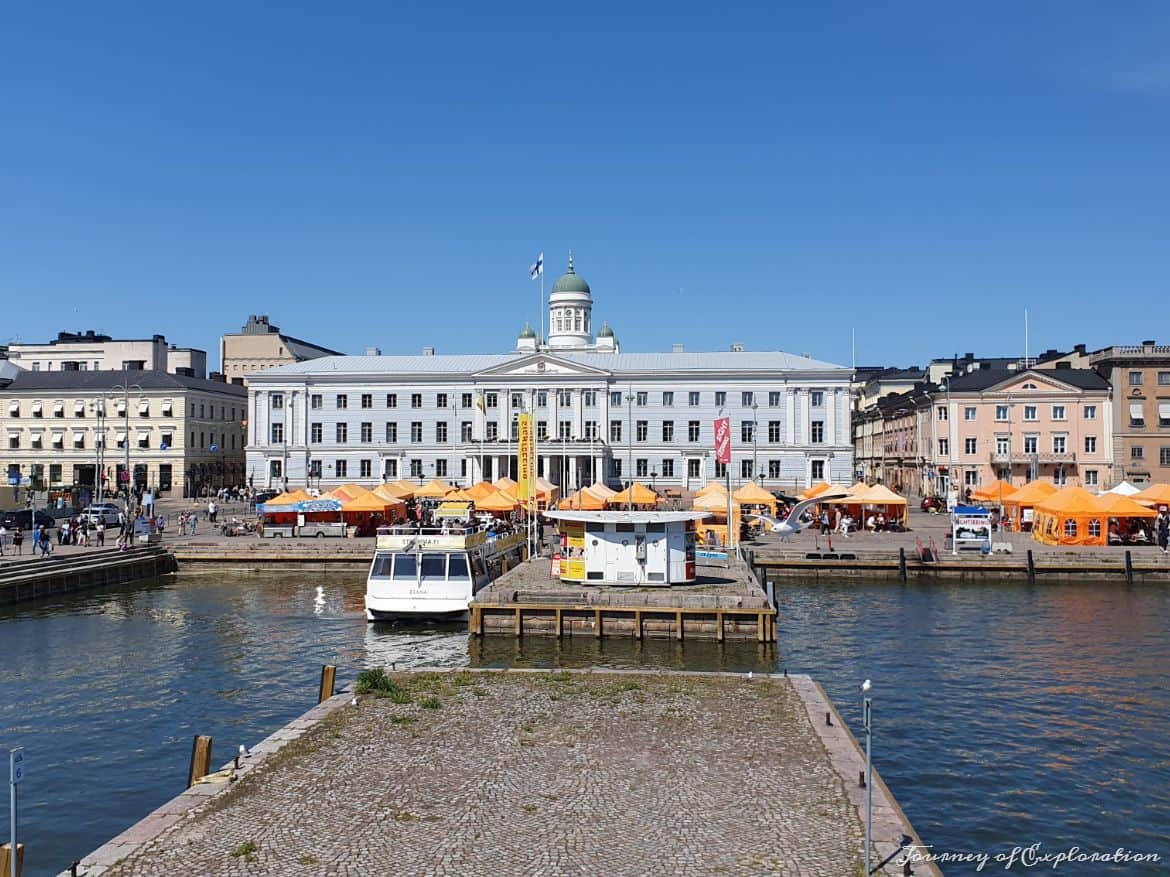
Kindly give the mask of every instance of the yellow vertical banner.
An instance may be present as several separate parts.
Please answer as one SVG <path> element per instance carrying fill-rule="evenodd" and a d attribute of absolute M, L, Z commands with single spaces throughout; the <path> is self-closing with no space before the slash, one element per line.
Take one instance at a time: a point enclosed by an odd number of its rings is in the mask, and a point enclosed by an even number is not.
<path fill-rule="evenodd" d="M 519 477 L 518 492 L 518 497 L 522 502 L 526 502 L 535 495 L 535 474 L 534 470 L 535 458 L 534 439 L 532 417 L 531 413 L 520 413 L 518 417 L 519 440 L 518 445 L 518 473 Z"/>

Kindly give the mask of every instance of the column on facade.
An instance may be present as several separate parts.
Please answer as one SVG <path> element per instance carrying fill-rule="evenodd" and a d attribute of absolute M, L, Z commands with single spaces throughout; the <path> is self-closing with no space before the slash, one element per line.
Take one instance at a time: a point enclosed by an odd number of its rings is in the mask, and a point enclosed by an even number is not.
<path fill-rule="evenodd" d="M 786 444 L 790 447 L 796 444 L 797 440 L 796 418 L 797 416 L 797 392 L 795 388 L 786 388 L 784 400 L 785 404 L 785 430 Z"/>
<path fill-rule="evenodd" d="M 836 432 L 837 422 L 837 391 L 834 389 L 826 389 L 826 413 L 825 436 L 827 444 L 831 447 L 838 445 L 840 443 Z"/>

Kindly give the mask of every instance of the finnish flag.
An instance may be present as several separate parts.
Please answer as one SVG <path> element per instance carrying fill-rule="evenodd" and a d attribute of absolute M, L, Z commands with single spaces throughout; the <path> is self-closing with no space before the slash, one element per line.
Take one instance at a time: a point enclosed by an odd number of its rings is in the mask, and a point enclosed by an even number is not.
<path fill-rule="evenodd" d="M 543 265 L 544 259 L 543 252 L 541 252 L 538 257 L 535 263 L 531 265 L 529 269 L 530 273 L 530 278 L 534 280 L 543 274 Z"/>

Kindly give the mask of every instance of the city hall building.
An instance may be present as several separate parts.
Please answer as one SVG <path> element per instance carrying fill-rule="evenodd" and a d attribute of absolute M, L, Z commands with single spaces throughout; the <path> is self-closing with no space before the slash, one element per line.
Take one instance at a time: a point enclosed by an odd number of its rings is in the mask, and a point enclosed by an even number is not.
<path fill-rule="evenodd" d="M 756 478 L 766 487 L 795 491 L 820 480 L 853 481 L 848 368 L 783 352 L 752 352 L 735 345 L 723 352 L 624 353 L 608 324 L 594 333 L 591 287 L 574 269 L 571 253 L 567 272 L 556 281 L 548 301 L 549 333 L 544 344 L 527 325 L 510 353 L 441 355 L 428 348 L 419 355 L 326 356 L 248 374 L 247 472 L 256 488 L 331 487 L 350 481 L 371 486 L 386 480 L 442 478 L 461 485 L 517 474 L 518 414 L 531 411 L 536 425 L 538 473 L 567 491 L 601 480 L 615 487 L 634 479 L 659 487 L 695 489 L 727 474 L 714 457 L 714 419 L 730 417 L 733 442 L 730 475 L 734 485 Z"/>

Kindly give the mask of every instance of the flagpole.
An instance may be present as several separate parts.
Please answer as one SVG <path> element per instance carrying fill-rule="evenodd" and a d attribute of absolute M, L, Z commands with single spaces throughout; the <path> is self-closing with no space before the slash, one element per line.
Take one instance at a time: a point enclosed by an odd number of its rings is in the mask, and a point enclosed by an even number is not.
<path fill-rule="evenodd" d="M 545 328 L 544 324 L 545 316 L 545 293 L 544 280 L 543 257 L 543 251 L 541 251 L 540 282 L 541 286 L 540 293 L 540 336 L 538 339 L 538 352 L 541 348 L 545 343 Z"/>

